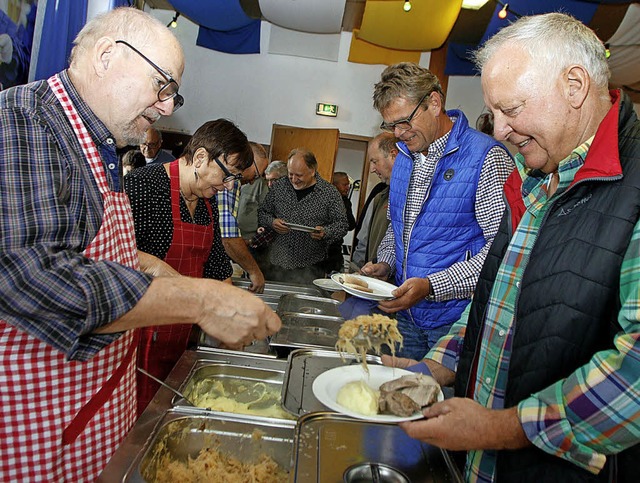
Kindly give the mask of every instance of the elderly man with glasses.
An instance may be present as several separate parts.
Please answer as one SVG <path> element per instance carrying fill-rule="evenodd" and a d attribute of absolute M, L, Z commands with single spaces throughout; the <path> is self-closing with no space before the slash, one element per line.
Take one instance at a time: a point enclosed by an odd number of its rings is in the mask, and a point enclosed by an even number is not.
<path fill-rule="evenodd" d="M 444 96 L 439 80 L 427 69 L 412 63 L 401 63 L 386 68 L 374 91 L 374 106 L 384 118 L 380 129 L 393 133 L 398 139 L 398 153 L 391 176 L 389 200 L 390 225 L 379 247 L 377 263 L 366 263 L 361 273 L 385 279 L 395 276 L 395 299 L 381 302 L 378 307 L 386 313 L 397 313 L 399 329 L 405 339 L 400 356 L 419 360 L 459 318 L 470 300 L 486 255 L 496 233 L 504 208 L 502 193 L 503 184 L 513 168 L 513 160 L 505 147 L 490 137 L 471 128 L 464 114 L 458 110 L 445 111 Z"/>
<path fill-rule="evenodd" d="M 136 415 L 136 356 L 138 328 L 154 325 L 197 324 L 211 336 L 236 349 L 278 331 L 281 324 L 274 312 L 255 296 L 224 282 L 181 276 L 154 276 L 153 269 L 167 264 L 152 256 L 143 257 L 137 252 L 130 204 L 122 184 L 116 148 L 143 143 L 146 130 L 162 116 L 168 116 L 184 102 L 178 91 L 184 68 L 184 55 L 178 40 L 165 25 L 141 10 L 120 7 L 95 17 L 84 26 L 74 41 L 69 68 L 46 79 L 0 91 L 0 204 L 0 373 L 2 377 L 2 412 L 0 419 L 0 481 L 95 481 L 134 423 Z"/>

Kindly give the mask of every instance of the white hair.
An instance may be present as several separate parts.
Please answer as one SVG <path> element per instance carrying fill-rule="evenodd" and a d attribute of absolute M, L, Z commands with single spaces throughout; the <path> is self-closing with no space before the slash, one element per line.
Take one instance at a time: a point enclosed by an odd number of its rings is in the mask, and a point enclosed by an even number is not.
<path fill-rule="evenodd" d="M 578 64 L 584 67 L 597 87 L 607 89 L 610 73 L 606 55 L 606 48 L 595 32 L 573 17 L 563 13 L 549 13 L 547 14 L 523 17 L 499 31 L 474 53 L 474 59 L 477 67 L 481 71 L 487 63 L 503 45 L 515 43 L 526 51 L 534 63 L 546 72 L 555 68 L 559 72 L 572 65 Z"/>

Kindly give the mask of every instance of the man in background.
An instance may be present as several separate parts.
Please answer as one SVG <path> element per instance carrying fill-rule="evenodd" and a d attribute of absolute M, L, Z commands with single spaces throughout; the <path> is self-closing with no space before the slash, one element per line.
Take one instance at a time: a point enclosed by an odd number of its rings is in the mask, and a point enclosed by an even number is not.
<path fill-rule="evenodd" d="M 277 234 L 271 245 L 270 254 L 270 261 L 273 267 L 272 279 L 300 283 L 311 283 L 314 279 L 324 277 L 327 248 L 329 244 L 342 240 L 347 232 L 348 225 L 344 205 L 336 188 L 318 175 L 318 163 L 313 153 L 302 149 L 294 149 L 288 156 L 288 178 L 280 179 L 273 184 L 259 210 L 259 226 L 271 227 Z"/>
<path fill-rule="evenodd" d="M 147 129 L 146 134 L 145 142 L 140 144 L 140 149 L 145 158 L 147 164 L 158 163 L 163 163 L 170 162 L 176 159 L 171 153 L 165 150 L 161 149 L 162 145 L 162 136 L 160 131 L 155 128 L 151 127 Z"/>
<path fill-rule="evenodd" d="M 263 172 L 268 162 L 266 152 L 262 146 L 256 143 L 251 143 L 254 154 L 254 164 L 243 171 L 241 181 L 236 181 L 233 189 L 217 193 L 217 199 L 222 240 L 227 255 L 247 273 L 251 282 L 249 290 L 256 293 L 263 293 L 265 284 L 265 278 L 261 269 L 249 250 L 248 245 L 242 236 L 238 220 L 240 205 L 240 196 L 241 186 L 252 183 L 261 178 Z"/>
<path fill-rule="evenodd" d="M 272 227 L 259 226 L 256 230 L 256 233 L 249 239 L 245 239 L 254 258 L 265 276 L 266 280 L 270 278 L 272 268 L 269 259 L 269 246 L 271 242 L 277 234 Z M 275 181 L 288 175 L 287 164 L 283 161 L 272 161 L 267 167 L 264 172 L 264 179 L 267 184 L 267 189 L 270 189 Z M 260 203 L 264 200 L 264 196 L 260 201 Z"/>
<path fill-rule="evenodd" d="M 257 210 L 259 205 L 264 199 L 268 190 L 268 181 L 260 174 L 265 173 L 268 163 L 268 155 L 266 149 L 260 144 L 251 142 L 254 158 L 254 165 L 251 169 L 247 170 L 247 175 L 243 175 L 242 185 L 240 189 L 237 223 L 241 233 L 242 238 L 246 241 L 250 240 L 256 234 L 258 226 L 258 219 Z"/>
<path fill-rule="evenodd" d="M 288 175 L 287 167 L 287 163 L 283 161 L 272 161 L 267 167 L 265 171 L 265 179 L 267 180 L 269 189 L 273 183 L 279 179 Z"/>
<path fill-rule="evenodd" d="M 360 217 L 354 236 L 356 240 L 356 245 L 352 258 L 352 268 L 358 270 L 369 261 L 376 263 L 378 247 L 386 232 L 389 224 L 387 216 L 389 195 L 389 185 L 394 164 L 398 152 L 395 136 L 391 133 L 381 133 L 372 139 L 368 145 L 367 155 L 370 165 L 370 171 L 378 176 L 381 182 L 372 190 L 363 207 L 363 213 Z"/>
<path fill-rule="evenodd" d="M 356 226 L 356 221 L 353 214 L 353 210 L 351 201 L 349 197 L 349 193 L 351 185 L 348 174 L 344 172 L 334 172 L 332 179 L 332 183 L 336 188 L 340 194 L 344 205 L 348 223 L 348 231 L 353 230 Z M 343 247 L 344 239 L 331 243 L 328 249 L 328 254 L 326 264 L 326 270 L 328 274 L 334 271 L 343 271 L 344 265 Z"/>

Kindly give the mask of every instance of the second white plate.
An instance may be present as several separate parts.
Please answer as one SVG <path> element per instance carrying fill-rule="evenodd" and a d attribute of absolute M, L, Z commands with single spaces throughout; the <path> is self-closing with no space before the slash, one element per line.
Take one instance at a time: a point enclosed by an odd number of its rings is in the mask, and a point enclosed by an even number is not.
<path fill-rule="evenodd" d="M 341 285 L 328 278 L 317 279 L 313 280 L 313 284 L 325 290 L 330 291 L 337 291 L 342 290 Z"/>
<path fill-rule="evenodd" d="M 354 296 L 365 299 L 377 301 L 390 300 L 394 298 L 391 292 L 398 288 L 394 285 L 384 281 L 362 275 L 350 274 L 351 277 L 356 277 L 366 282 L 368 286 L 373 292 L 371 293 L 356 289 L 345 285 L 339 281 L 344 278 L 344 274 L 336 273 L 331 276 L 331 279 L 339 285 L 340 285 L 341 289 Z"/>
<path fill-rule="evenodd" d="M 369 365 L 369 374 L 367 374 L 361 364 L 356 365 L 342 366 L 331 369 L 319 375 L 313 382 L 312 389 L 315 396 L 322 404 L 339 413 L 355 418 L 371 421 L 392 423 L 415 420 L 423 418 L 422 412 L 418 412 L 408 417 L 380 414 L 372 416 L 366 415 L 349 410 L 337 402 L 338 391 L 347 383 L 355 381 L 363 380 L 373 389 L 378 390 L 381 384 L 398 378 L 404 375 L 414 374 L 404 369 L 378 365 Z M 437 401 L 442 401 L 444 396 L 441 390 Z"/>

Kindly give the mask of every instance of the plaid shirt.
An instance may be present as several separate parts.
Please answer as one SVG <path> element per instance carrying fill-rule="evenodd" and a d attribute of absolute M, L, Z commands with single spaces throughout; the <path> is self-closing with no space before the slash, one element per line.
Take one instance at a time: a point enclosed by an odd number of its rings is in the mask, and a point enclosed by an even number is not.
<path fill-rule="evenodd" d="M 592 472 L 600 471 L 613 447 L 625 447 L 623 442 L 628 440 L 630 431 L 634 433 L 636 439 L 640 438 L 640 427 L 628 424 L 638 416 L 638 375 L 633 364 L 624 364 L 625 358 L 639 359 L 640 353 L 640 322 L 640 222 L 635 228 L 621 268 L 620 288 L 621 308 L 618 319 L 623 330 L 615 339 L 616 350 L 602 351 L 568 377 L 520 402 L 518 409 L 519 418 L 528 437 L 532 443 L 544 451 L 565 459 Z M 523 191 L 526 210 L 512 238 L 496 278 L 486 312 L 485 324 L 481 338 L 474 398 L 485 407 L 500 409 L 504 407 L 504 395 L 510 358 L 517 290 L 510 290 L 524 272 L 542 220 L 550 205 L 547 191 L 550 175 L 538 178 L 528 175 L 520 155 L 515 159 L 523 181 Z M 441 362 L 454 371 L 466 323 L 466 314 L 425 357 Z M 467 460 L 466 481 L 492 481 L 496 463 L 494 451 L 470 451 Z M 591 143 L 589 139 L 559 165 L 559 186 L 551 199 L 556 198 L 569 186 L 583 163 Z M 591 418 L 583 418 L 585 401 L 589 401 Z M 613 402 L 610 394 L 617 394 Z"/>
<path fill-rule="evenodd" d="M 115 339 L 118 335 L 92 335 L 94 330 L 119 318 L 133 308 L 152 282 L 150 276 L 110 261 L 93 261 L 81 254 L 98 232 L 102 219 L 102 199 L 75 135 L 58 102 L 45 81 L 40 81 L 0 92 L 0 227 L 0 318 L 60 350 L 73 360 L 86 360 Z M 81 99 L 66 73 L 62 71 L 60 78 L 103 159 L 108 173 L 115 158 L 115 142 L 105 126 Z M 108 177 L 111 189 L 115 189 L 113 177 Z"/>
<path fill-rule="evenodd" d="M 456 263 L 445 270 L 430 274 L 428 278 L 433 288 L 435 299 L 439 301 L 471 297 L 481 268 L 497 231 L 504 208 L 502 193 L 504 183 L 513 168 L 513 161 L 507 151 L 501 147 L 494 147 L 488 152 L 483 164 L 478 185 L 475 208 L 477 221 L 483 232 L 486 243 L 478 253 L 467 261 Z M 412 153 L 415 165 L 410 181 L 404 213 L 403 240 L 406 251 L 414 223 L 421 209 L 431 185 L 436 166 L 443 153 L 451 131 L 432 142 L 425 157 L 422 153 Z M 394 232 L 390 223 L 385 236 L 378 247 L 378 262 L 386 262 L 394 270 L 396 258 Z M 390 220 L 389 208 L 387 216 Z M 456 122 L 455 116 L 452 121 Z"/>
<path fill-rule="evenodd" d="M 237 238 L 241 236 L 240 230 L 238 226 L 237 218 L 238 212 L 240 191 L 241 185 L 239 181 L 235 181 L 233 190 L 225 190 L 216 194 L 219 214 L 220 229 L 222 238 Z"/>

